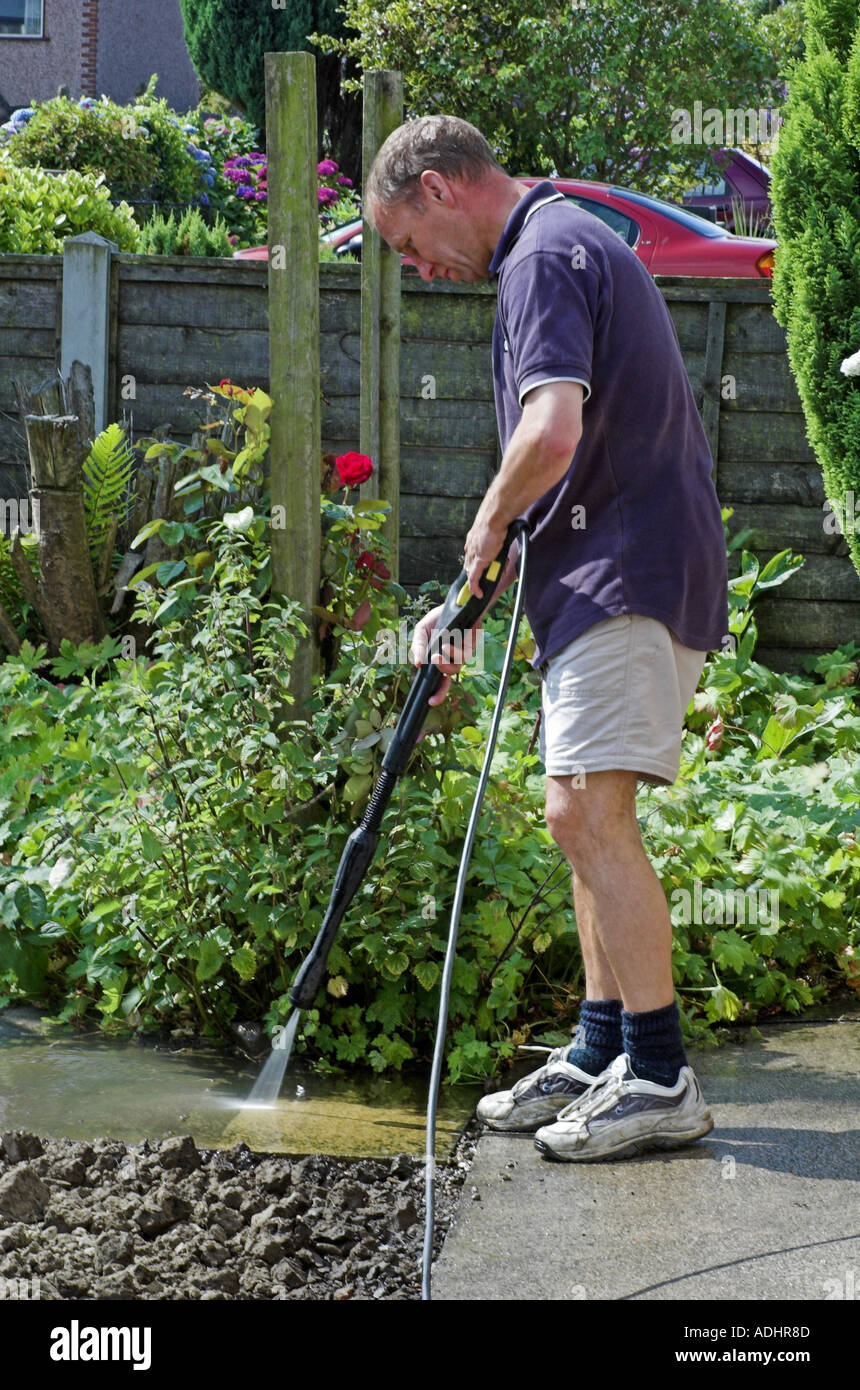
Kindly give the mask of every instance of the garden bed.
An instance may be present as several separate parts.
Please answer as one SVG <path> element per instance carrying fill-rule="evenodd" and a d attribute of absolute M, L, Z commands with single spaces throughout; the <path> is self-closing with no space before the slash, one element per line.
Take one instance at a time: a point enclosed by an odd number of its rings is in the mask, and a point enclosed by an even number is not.
<path fill-rule="evenodd" d="M 15 1132 L 0 1141 L 0 1281 L 25 1281 L 31 1297 L 58 1300 L 276 1300 L 419 1299 L 424 1226 L 424 1161 L 402 1154 L 390 1159 L 341 1159 L 317 1154 L 297 1159 L 252 1152 L 242 1143 L 229 1150 L 198 1149 L 190 1136 L 133 1145 L 101 1138 L 88 1143 Z M 476 1142 L 466 1135 L 451 1160 L 438 1168 L 434 1254 L 439 1255 Z"/>

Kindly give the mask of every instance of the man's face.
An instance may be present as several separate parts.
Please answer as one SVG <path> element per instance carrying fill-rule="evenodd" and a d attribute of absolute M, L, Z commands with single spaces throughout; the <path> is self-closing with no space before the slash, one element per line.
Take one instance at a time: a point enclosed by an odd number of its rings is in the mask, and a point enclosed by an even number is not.
<path fill-rule="evenodd" d="M 490 257 L 482 246 L 469 211 L 468 185 L 447 180 L 430 171 L 423 176 L 424 208 L 416 202 L 402 202 L 393 206 L 374 203 L 375 223 L 383 239 L 394 249 L 409 258 L 416 266 L 422 278 L 429 281 L 438 275 L 448 280 L 474 282 L 488 278 Z"/>

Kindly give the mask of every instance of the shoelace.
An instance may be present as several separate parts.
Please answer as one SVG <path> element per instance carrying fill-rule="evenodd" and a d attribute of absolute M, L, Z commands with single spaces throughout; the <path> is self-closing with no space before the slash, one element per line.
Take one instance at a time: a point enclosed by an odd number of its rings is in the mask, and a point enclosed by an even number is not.
<path fill-rule="evenodd" d="M 623 1093 L 627 1064 L 626 1056 L 623 1061 L 620 1057 L 613 1063 L 609 1074 L 599 1078 L 576 1100 L 559 1112 L 556 1120 L 585 1117 Z"/>
<path fill-rule="evenodd" d="M 554 1065 L 565 1060 L 571 1044 L 566 1044 L 561 1047 L 553 1049 L 546 1049 L 549 1054 L 545 1063 L 542 1067 L 519 1080 L 512 1089 L 512 1095 L 516 1098 L 533 1085 Z"/>

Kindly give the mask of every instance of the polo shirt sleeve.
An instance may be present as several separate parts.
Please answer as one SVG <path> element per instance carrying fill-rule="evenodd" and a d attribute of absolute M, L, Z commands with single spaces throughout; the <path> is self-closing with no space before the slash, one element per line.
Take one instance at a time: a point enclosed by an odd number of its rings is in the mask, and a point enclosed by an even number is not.
<path fill-rule="evenodd" d="M 553 381 L 568 380 L 580 382 L 585 389 L 584 402 L 591 396 L 591 372 L 599 290 L 599 276 L 594 256 L 587 255 L 585 265 L 574 265 L 571 258 L 555 250 L 540 250 L 529 254 L 510 267 L 504 281 L 503 321 L 513 365 L 520 407 L 528 390 Z"/>

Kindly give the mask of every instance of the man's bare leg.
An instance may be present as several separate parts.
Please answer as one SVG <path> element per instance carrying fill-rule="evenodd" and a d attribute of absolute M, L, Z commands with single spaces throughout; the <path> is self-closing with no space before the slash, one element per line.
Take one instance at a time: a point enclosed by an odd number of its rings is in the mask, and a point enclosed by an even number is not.
<path fill-rule="evenodd" d="M 644 852 L 635 811 L 636 772 L 623 771 L 587 773 L 583 787 L 574 784 L 579 777 L 547 777 L 546 816 L 550 832 L 574 869 L 574 897 L 586 971 L 588 998 L 621 998 L 627 1011 L 647 1012 L 672 1004 L 674 997 L 671 969 L 671 921 L 663 888 Z"/>

